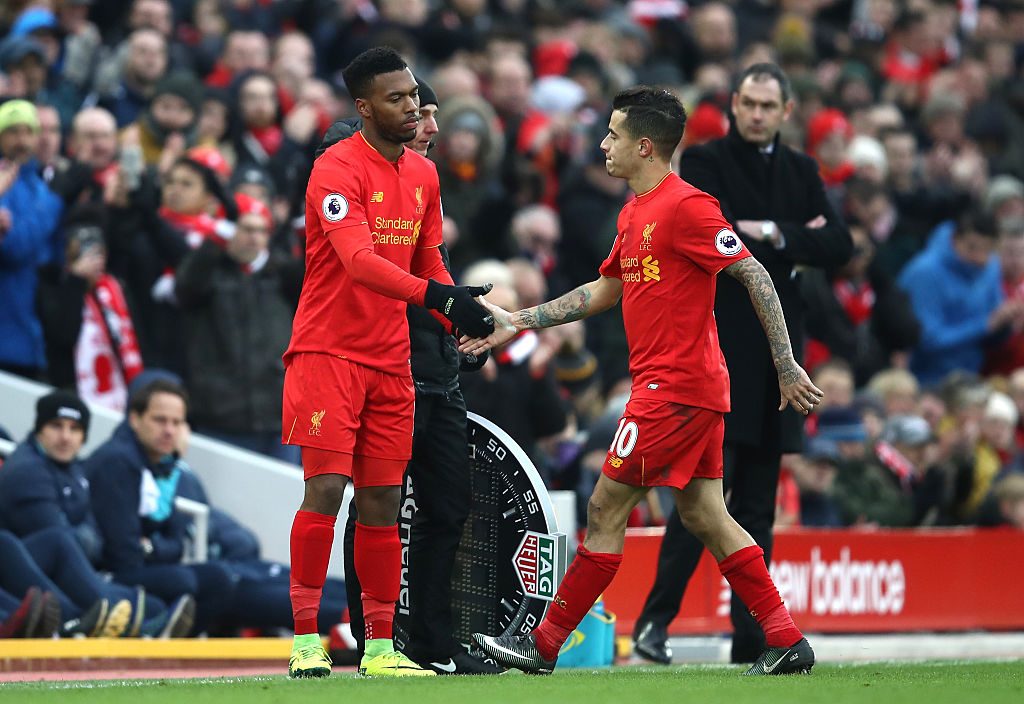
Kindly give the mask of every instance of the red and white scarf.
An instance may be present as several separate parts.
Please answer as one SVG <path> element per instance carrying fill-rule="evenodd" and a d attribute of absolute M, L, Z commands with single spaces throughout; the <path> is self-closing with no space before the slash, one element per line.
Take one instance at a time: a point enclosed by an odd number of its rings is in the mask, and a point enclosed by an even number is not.
<path fill-rule="evenodd" d="M 912 485 L 915 469 L 911 461 L 889 443 L 883 441 L 876 444 L 876 455 L 886 468 L 890 470 L 898 479 L 904 492 L 909 493 Z"/>
<path fill-rule="evenodd" d="M 144 368 L 134 328 L 121 287 L 115 278 L 106 273 L 85 296 L 82 327 L 75 350 L 75 363 L 79 395 L 86 401 L 122 412 L 126 406 L 128 385 Z"/>

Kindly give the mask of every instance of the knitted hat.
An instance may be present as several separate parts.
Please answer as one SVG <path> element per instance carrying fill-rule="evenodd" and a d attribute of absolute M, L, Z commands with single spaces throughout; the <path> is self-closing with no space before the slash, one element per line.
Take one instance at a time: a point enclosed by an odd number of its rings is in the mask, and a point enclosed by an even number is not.
<path fill-rule="evenodd" d="M 856 409 L 852 407 L 836 407 L 824 409 L 818 417 L 818 437 L 838 442 L 860 442 L 866 439 L 866 430 L 862 418 Z"/>
<path fill-rule="evenodd" d="M 36 107 L 29 101 L 17 99 L 8 101 L 0 105 L 0 133 L 11 127 L 18 125 L 27 125 L 34 131 L 39 131 L 40 126 Z"/>
<path fill-rule="evenodd" d="M 807 126 L 807 151 L 812 154 L 816 151 L 817 147 L 830 135 L 837 132 L 841 133 L 848 139 L 852 138 L 853 130 L 844 113 L 834 108 L 819 110 L 810 119 Z"/>
<path fill-rule="evenodd" d="M 413 76 L 419 85 L 419 94 L 421 107 L 429 105 L 440 106 L 436 94 L 430 85 L 424 80 L 417 76 Z"/>
<path fill-rule="evenodd" d="M 694 144 L 702 144 L 708 141 L 724 137 L 729 131 L 729 122 L 724 112 L 711 102 L 701 102 L 693 111 L 687 120 L 684 138 L 687 145 Z"/>
<path fill-rule="evenodd" d="M 64 418 L 77 422 L 82 426 L 83 431 L 87 436 L 90 419 L 90 411 L 84 402 L 75 394 L 65 391 L 58 390 L 38 399 L 36 406 L 36 416 L 34 432 L 39 433 L 45 425 L 54 420 Z"/>
<path fill-rule="evenodd" d="M 886 423 L 882 435 L 883 439 L 891 443 L 915 447 L 927 444 L 935 440 L 930 425 L 923 417 L 910 415 L 893 416 Z"/>
<path fill-rule="evenodd" d="M 239 218 L 246 215 L 252 214 L 260 216 L 264 221 L 268 229 L 273 227 L 273 217 L 267 205 L 259 200 L 243 193 L 237 193 L 234 195 L 238 209 L 238 214 Z"/>
<path fill-rule="evenodd" d="M 214 147 L 206 145 L 201 145 L 192 148 L 187 151 L 187 158 L 211 170 L 220 177 L 226 180 L 231 176 L 231 167 L 223 155 Z"/>
<path fill-rule="evenodd" d="M 190 73 L 186 71 L 176 71 L 166 76 L 158 82 L 153 92 L 151 101 L 162 95 L 169 94 L 180 97 L 188 103 L 197 116 L 201 110 L 204 91 L 202 84 Z"/>
<path fill-rule="evenodd" d="M 8 70 L 20 64 L 27 56 L 34 55 L 41 63 L 46 64 L 46 50 L 38 41 L 28 36 L 18 37 L 11 36 L 0 43 L 0 70 Z"/>

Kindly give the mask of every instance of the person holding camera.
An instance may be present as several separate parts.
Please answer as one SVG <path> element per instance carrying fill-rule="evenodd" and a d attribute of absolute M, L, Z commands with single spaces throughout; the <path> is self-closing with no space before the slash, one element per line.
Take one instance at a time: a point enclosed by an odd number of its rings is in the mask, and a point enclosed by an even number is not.
<path fill-rule="evenodd" d="M 85 401 L 119 411 L 126 408 L 128 386 L 144 367 L 131 314 L 120 282 L 107 271 L 107 249 L 103 234 L 106 221 L 103 210 L 96 206 L 82 205 L 73 210 L 65 228 L 67 266 L 51 265 L 40 269 L 37 307 L 43 330 L 46 347 L 48 381 L 56 387 L 76 390 Z"/>
<path fill-rule="evenodd" d="M 127 181 L 137 169 L 125 162 L 126 151 L 123 147 L 118 179 L 123 183 L 118 203 L 112 204 L 107 232 L 110 269 L 125 282 L 129 300 L 136 321 L 140 348 L 147 366 L 165 368 L 181 376 L 186 374 L 181 314 L 176 293 L 175 271 L 187 254 L 198 247 L 207 239 L 234 230 L 238 208 L 217 172 L 209 150 L 192 150 L 175 160 L 158 186 L 150 171 L 142 171 L 135 189 Z"/>

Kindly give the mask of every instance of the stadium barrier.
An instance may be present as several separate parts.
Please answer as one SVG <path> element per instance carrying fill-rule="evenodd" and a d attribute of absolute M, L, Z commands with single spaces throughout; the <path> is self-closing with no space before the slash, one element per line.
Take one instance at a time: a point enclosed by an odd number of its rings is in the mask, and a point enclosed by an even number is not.
<path fill-rule="evenodd" d="M 858 531 L 793 529 L 776 532 L 771 573 L 801 630 L 817 633 L 865 633 L 988 630 L 997 631 L 1024 630 L 1024 603 L 1018 586 L 1024 582 L 1024 532 L 1008 529 L 949 528 Z M 605 594 L 605 607 L 618 617 L 617 633 L 631 634 L 654 578 L 663 528 L 628 530 L 622 567 Z M 731 591 L 709 553 L 705 552 L 689 584 L 679 615 L 669 628 L 670 635 L 714 634 L 730 632 L 729 611 Z"/>
<path fill-rule="evenodd" d="M 203 483 L 214 506 L 229 513 L 259 537 L 264 559 L 288 563 L 290 526 L 303 495 L 303 480 L 300 468 L 193 433 L 186 459 Z M 49 392 L 51 387 L 0 371 L 0 425 L 19 443 L 33 427 L 36 399 Z M 108 439 L 123 417 L 121 413 L 90 405 L 92 415 L 90 432 L 81 456 L 87 456 Z M 572 492 L 549 492 L 558 530 L 570 537 L 576 535 L 575 496 Z M 340 578 L 344 576 L 341 533 L 339 529 L 332 552 L 329 575 Z M 200 523 L 204 523 L 205 513 L 191 502 L 186 505 L 179 500 L 178 507 L 192 514 Z M 346 516 L 352 491 L 348 488 L 339 515 Z M 205 550 L 197 545 L 189 561 L 202 561 Z"/>

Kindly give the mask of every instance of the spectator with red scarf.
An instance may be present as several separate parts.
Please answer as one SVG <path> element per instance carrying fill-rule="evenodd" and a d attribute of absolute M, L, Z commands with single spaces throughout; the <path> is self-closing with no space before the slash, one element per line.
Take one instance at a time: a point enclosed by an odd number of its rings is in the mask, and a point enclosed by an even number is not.
<path fill-rule="evenodd" d="M 68 139 L 68 153 L 71 158 L 66 169 L 58 170 L 50 184 L 51 189 L 64 199 L 66 207 L 70 208 L 79 203 L 100 203 L 113 196 L 119 171 L 117 129 L 115 117 L 104 108 L 92 107 L 80 110 L 73 118 Z"/>
<path fill-rule="evenodd" d="M 874 246 L 866 229 L 859 224 L 851 223 L 849 228 L 854 245 L 853 256 L 848 263 L 836 270 L 810 269 L 802 274 L 801 290 L 806 308 L 806 323 L 809 339 L 807 356 L 820 362 L 833 356 L 846 360 L 853 369 L 857 386 L 862 386 L 876 373 L 893 365 L 917 344 L 921 328 L 910 306 L 908 297 L 880 267 L 874 265 Z"/>
<path fill-rule="evenodd" d="M 70 217 L 65 230 L 67 267 L 52 265 L 41 270 L 37 302 L 46 345 L 49 382 L 57 387 L 73 389 L 87 402 L 119 411 L 126 409 L 128 384 L 143 370 L 143 362 L 125 295 L 119 281 L 106 271 L 106 247 L 103 237 L 104 218 L 101 210 L 81 205 Z"/>
<path fill-rule="evenodd" d="M 887 44 L 881 67 L 882 74 L 889 83 L 886 97 L 895 100 L 901 107 L 912 108 L 920 105 L 927 96 L 928 81 L 951 58 L 930 28 L 928 16 L 922 11 L 908 10 L 898 17 L 892 29 L 891 38 Z"/>
<path fill-rule="evenodd" d="M 330 125 L 331 119 L 322 109 L 312 103 L 308 96 L 300 94 L 288 116 L 282 120 L 278 86 L 270 74 L 258 71 L 240 75 L 233 85 L 233 92 L 237 102 L 239 119 L 234 136 L 234 148 L 237 159 L 236 167 L 240 169 L 254 166 L 267 170 L 273 177 L 279 193 L 292 193 L 295 185 L 305 183 L 320 137 Z"/>
<path fill-rule="evenodd" d="M 212 71 L 205 79 L 206 86 L 226 88 L 239 76 L 248 71 L 264 71 L 270 68 L 270 45 L 267 37 L 259 31 L 234 30 L 227 35 L 223 52 Z"/>
<path fill-rule="evenodd" d="M 188 252 L 200 246 L 205 239 L 232 228 L 236 207 L 217 172 L 218 160 L 205 148 L 175 160 L 158 190 L 150 179 L 145 179 L 141 188 L 132 193 L 126 207 L 112 210 L 108 232 L 112 271 L 126 283 L 143 356 L 148 366 L 164 368 L 179 374 L 186 372 L 181 341 L 181 324 L 175 291 L 174 271 Z"/>
<path fill-rule="evenodd" d="M 843 186 L 856 173 L 856 167 L 847 159 L 847 150 L 853 135 L 853 129 L 846 116 L 839 109 L 827 108 L 816 112 L 808 121 L 806 139 L 806 150 L 818 163 L 820 176 L 832 203 L 837 210 L 841 210 Z"/>

